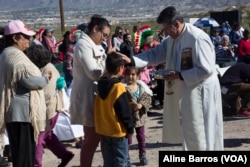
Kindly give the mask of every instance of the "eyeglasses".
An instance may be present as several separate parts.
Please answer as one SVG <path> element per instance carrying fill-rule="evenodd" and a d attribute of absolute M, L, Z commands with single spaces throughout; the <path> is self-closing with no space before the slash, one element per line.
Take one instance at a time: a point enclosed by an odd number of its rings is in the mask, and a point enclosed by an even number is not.
<path fill-rule="evenodd" d="M 105 40 L 106 39 L 109 37 L 109 34 L 106 33 L 102 31 L 101 30 L 102 36 Z"/>

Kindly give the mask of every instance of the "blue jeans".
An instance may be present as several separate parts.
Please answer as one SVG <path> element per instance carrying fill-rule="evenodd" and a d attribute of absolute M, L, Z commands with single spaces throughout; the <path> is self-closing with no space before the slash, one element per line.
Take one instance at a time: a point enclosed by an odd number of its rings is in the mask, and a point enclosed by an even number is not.
<path fill-rule="evenodd" d="M 126 137 L 117 138 L 105 136 L 103 136 L 103 149 L 104 167 L 126 167 L 128 160 L 128 138 Z"/>

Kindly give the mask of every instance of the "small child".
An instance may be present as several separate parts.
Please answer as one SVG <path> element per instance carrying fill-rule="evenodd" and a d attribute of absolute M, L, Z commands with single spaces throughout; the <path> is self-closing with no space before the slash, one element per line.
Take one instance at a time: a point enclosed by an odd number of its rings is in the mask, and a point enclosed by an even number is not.
<path fill-rule="evenodd" d="M 101 79 L 98 83 L 98 94 L 96 97 L 94 107 L 94 117 L 96 133 L 103 135 L 102 141 L 103 143 L 103 149 L 104 167 L 115 167 L 119 166 L 124 167 L 128 164 L 128 140 L 127 136 L 133 134 L 134 125 L 131 117 L 132 113 L 130 108 L 125 86 L 120 82 L 119 78 L 122 74 L 124 66 L 124 62 L 120 55 L 113 52 L 108 55 L 106 61 L 106 69 L 109 75 L 109 77 Z"/>
<path fill-rule="evenodd" d="M 40 45 L 34 45 L 29 47 L 27 51 L 27 55 L 30 59 L 37 67 L 41 69 L 42 74 L 44 75 L 50 72 L 52 76 L 49 81 L 47 85 L 43 89 L 46 102 L 46 112 L 47 118 L 49 122 L 50 128 L 46 131 L 40 132 L 37 143 L 36 147 L 35 158 L 35 167 L 42 167 L 42 164 L 44 149 L 46 147 L 54 153 L 61 161 L 58 167 L 65 167 L 73 158 L 75 154 L 69 150 L 59 141 L 58 137 L 54 134 L 53 129 L 57 121 L 59 115 L 59 111 L 63 108 L 63 94 L 62 90 L 66 85 L 64 78 L 61 78 L 59 73 L 55 67 L 50 61 L 51 59 L 51 55 L 47 49 Z"/>
<path fill-rule="evenodd" d="M 126 89 L 127 89 L 129 97 L 130 106 L 132 110 L 133 119 L 135 124 L 136 137 L 138 141 L 140 165 L 148 165 L 148 160 L 146 157 L 146 151 L 145 132 L 145 126 L 144 128 L 147 112 L 148 110 L 151 105 L 151 98 L 152 92 L 148 92 L 150 91 L 146 84 L 142 84 L 143 82 L 138 80 L 140 72 L 139 70 L 134 67 L 127 67 L 125 71 L 125 78 L 127 85 Z M 132 136 L 129 136 L 129 144 L 132 144 Z"/>

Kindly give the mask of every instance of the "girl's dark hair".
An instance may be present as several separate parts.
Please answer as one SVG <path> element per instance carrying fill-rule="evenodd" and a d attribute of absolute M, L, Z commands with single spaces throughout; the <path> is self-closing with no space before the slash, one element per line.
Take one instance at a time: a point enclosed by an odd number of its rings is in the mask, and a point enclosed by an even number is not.
<path fill-rule="evenodd" d="M 42 34 L 43 37 L 45 37 L 49 31 L 49 29 L 45 29 L 43 33 Z"/>
<path fill-rule="evenodd" d="M 70 31 L 66 31 L 63 36 L 63 38 L 66 38 L 70 36 Z"/>
<path fill-rule="evenodd" d="M 130 74 L 132 70 L 136 70 L 135 71 L 138 76 L 140 74 L 140 70 L 134 66 L 127 66 L 125 70 L 125 74 L 124 72 L 125 76 L 126 76 Z"/>
<path fill-rule="evenodd" d="M 88 32 L 92 32 L 95 26 L 97 26 L 100 31 L 101 31 L 106 27 L 112 28 L 111 27 L 108 21 L 109 20 L 107 20 L 99 15 L 93 15 L 91 18 L 90 22 L 88 24 Z"/>
<path fill-rule="evenodd" d="M 250 33 L 249 29 L 245 29 L 243 33 L 243 37 L 247 39 L 248 39 L 248 37 L 250 34 Z"/>
<path fill-rule="evenodd" d="M 117 69 L 119 67 L 124 65 L 124 61 L 121 56 L 114 52 L 112 52 L 107 55 L 106 64 L 106 68 L 108 72 L 108 73 L 112 74 L 116 74 L 118 72 Z"/>
<path fill-rule="evenodd" d="M 123 39 L 126 40 L 127 38 L 127 36 L 132 35 L 130 33 L 126 33 L 123 35 Z"/>
<path fill-rule="evenodd" d="M 118 31 L 122 30 L 122 27 L 118 26 L 117 26 L 115 30 L 115 35 L 117 35 L 121 32 Z"/>
<path fill-rule="evenodd" d="M 30 46 L 26 51 L 26 54 L 29 58 L 38 68 L 42 68 L 46 65 L 51 62 L 51 59 L 52 57 L 49 51 L 44 47 L 40 45 L 34 45 Z"/>
<path fill-rule="evenodd" d="M 135 25 L 133 27 L 133 31 L 134 33 L 138 30 L 139 26 Z"/>
<path fill-rule="evenodd" d="M 66 53 L 68 48 L 71 43 L 70 38 L 69 40 L 70 32 L 71 31 L 66 31 L 63 36 L 63 41 L 60 47 L 59 46 L 59 51 L 63 52 L 65 54 Z"/>

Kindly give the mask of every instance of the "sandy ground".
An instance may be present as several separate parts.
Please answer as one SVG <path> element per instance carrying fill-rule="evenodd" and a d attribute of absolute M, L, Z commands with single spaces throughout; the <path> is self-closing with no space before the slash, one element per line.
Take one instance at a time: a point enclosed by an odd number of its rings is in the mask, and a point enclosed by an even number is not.
<path fill-rule="evenodd" d="M 147 122 L 146 126 L 147 156 L 149 160 L 149 167 L 158 167 L 158 156 L 159 151 L 163 151 L 182 150 L 181 145 L 170 145 L 161 142 L 162 136 L 162 110 L 154 110 L 153 115 L 149 116 Z M 250 150 L 250 117 L 228 117 L 224 119 L 224 140 L 225 150 Z M 45 153 L 43 159 L 44 167 L 56 167 L 61 161 L 54 156 L 49 150 L 45 149 Z M 76 156 L 72 160 L 67 166 L 70 167 L 78 167 L 80 163 L 79 164 L 80 154 L 80 149 L 76 149 L 73 142 L 63 142 L 68 149 L 74 152 Z M 139 166 L 137 143 L 134 135 L 133 137 L 133 143 L 130 152 L 131 160 L 134 165 Z M 95 167 L 102 166 L 103 162 L 99 146 L 94 156 L 93 162 L 92 166 Z"/>

